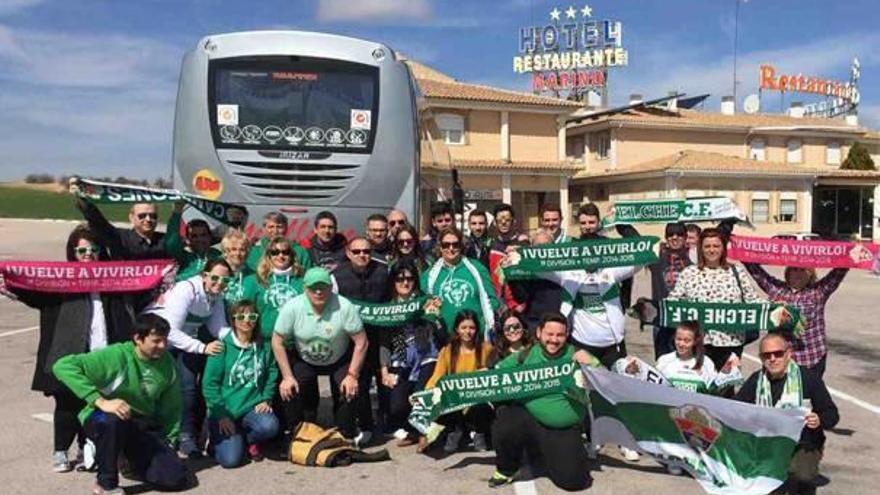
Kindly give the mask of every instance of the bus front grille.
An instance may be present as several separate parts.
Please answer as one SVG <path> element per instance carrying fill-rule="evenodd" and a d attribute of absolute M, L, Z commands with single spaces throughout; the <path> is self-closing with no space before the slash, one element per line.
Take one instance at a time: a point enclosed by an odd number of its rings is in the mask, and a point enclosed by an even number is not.
<path fill-rule="evenodd" d="M 343 193 L 353 180 L 359 165 L 272 161 L 228 161 L 228 169 L 236 178 L 246 194 L 257 200 L 274 200 L 312 202 L 325 202 L 336 198 Z"/>

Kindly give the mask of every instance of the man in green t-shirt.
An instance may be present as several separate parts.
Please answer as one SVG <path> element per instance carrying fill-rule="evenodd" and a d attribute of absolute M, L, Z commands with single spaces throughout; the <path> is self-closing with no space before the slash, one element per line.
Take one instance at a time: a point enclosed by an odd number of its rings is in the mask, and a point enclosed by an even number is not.
<path fill-rule="evenodd" d="M 120 494 L 117 459 L 123 452 L 134 472 L 159 489 L 172 490 L 184 488 L 188 478 L 188 471 L 171 446 L 178 438 L 182 410 L 182 395 L 174 359 L 166 352 L 167 338 L 170 328 L 168 322 L 158 314 L 140 314 L 135 321 L 132 342 L 118 343 L 93 352 L 69 355 L 58 360 L 52 370 L 56 377 L 87 404 L 79 415 L 86 434 L 95 443 L 98 472 L 94 494 Z"/>
<path fill-rule="evenodd" d="M 585 390 L 575 386 L 571 390 L 537 397 L 498 407 L 492 430 L 492 436 L 496 454 L 496 470 L 489 482 L 490 487 L 501 486 L 512 482 L 520 467 L 523 451 L 539 451 L 546 463 L 546 471 L 552 482 L 561 489 L 572 491 L 586 489 L 590 484 L 589 463 L 582 436 L 587 399 Z M 547 313 L 542 319 L 537 329 L 537 344 L 509 356 L 498 364 L 496 368 L 512 368 L 525 365 L 544 364 L 560 364 L 574 360 L 582 364 L 598 366 L 598 360 L 583 350 L 576 351 L 574 347 L 567 343 L 569 335 L 566 317 L 558 313 Z"/>
<path fill-rule="evenodd" d="M 332 292 L 332 282 L 329 272 L 325 268 L 313 267 L 306 272 L 303 279 L 305 293 L 288 300 L 280 309 L 272 338 L 272 346 L 282 379 L 279 385 L 280 397 L 286 402 L 287 418 L 291 431 L 302 421 L 316 422 L 319 401 L 318 376 L 327 375 L 331 380 L 331 390 L 336 408 L 334 412 L 336 425 L 344 437 L 352 439 L 358 435 L 355 426 L 355 406 L 359 392 L 369 393 L 368 385 L 360 376 L 368 344 L 358 310 L 349 300 Z"/>

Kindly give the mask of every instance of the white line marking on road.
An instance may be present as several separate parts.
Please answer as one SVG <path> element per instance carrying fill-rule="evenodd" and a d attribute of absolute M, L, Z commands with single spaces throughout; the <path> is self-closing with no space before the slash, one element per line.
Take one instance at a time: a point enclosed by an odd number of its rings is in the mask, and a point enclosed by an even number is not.
<path fill-rule="evenodd" d="M 29 327 L 0 333 L 0 338 L 28 332 L 31 331 L 36 330 L 40 327 L 38 326 L 32 326 L 34 327 Z"/>
<path fill-rule="evenodd" d="M 50 423 L 50 425 L 54 421 L 52 413 L 37 413 L 31 415 L 32 418 L 43 422 Z"/>
<path fill-rule="evenodd" d="M 826 385 L 828 390 L 831 395 L 837 398 L 851 403 L 866 410 L 875 414 L 880 415 L 880 406 L 875 405 L 860 399 L 844 392 L 835 389 Z M 744 353 L 743 356 L 753 362 L 761 364 L 761 362 L 757 357 Z"/>
<path fill-rule="evenodd" d="M 538 495 L 537 488 L 534 479 L 530 479 L 527 481 L 515 481 L 513 484 L 514 491 L 516 495 Z M 528 478 L 533 478 L 530 467 L 528 463 L 525 462 L 521 470 L 521 475 Z"/>

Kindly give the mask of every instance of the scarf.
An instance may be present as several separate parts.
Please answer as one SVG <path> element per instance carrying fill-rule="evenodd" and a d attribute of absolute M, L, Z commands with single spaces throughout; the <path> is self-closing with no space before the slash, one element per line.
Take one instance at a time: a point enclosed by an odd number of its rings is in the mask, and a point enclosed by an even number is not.
<path fill-rule="evenodd" d="M 154 260 L 74 262 L 38 261 L 18 261 L 0 262 L 0 273 L 10 287 L 39 292 L 77 293 L 108 292 L 132 292 L 152 289 L 163 282 L 163 278 L 173 273 L 173 260 Z"/>
<path fill-rule="evenodd" d="M 487 290 L 477 269 L 468 258 L 462 257 L 459 264 L 463 264 L 477 285 L 479 301 L 485 324 L 484 334 L 488 338 L 490 330 L 494 328 L 495 324 L 494 312 L 493 312 Z M 445 264 L 444 260 L 441 258 L 434 263 L 429 272 L 427 288 L 430 292 L 433 288 Z"/>
<path fill-rule="evenodd" d="M 614 202 L 614 215 L 602 220 L 602 228 L 621 224 L 687 222 L 721 220 L 729 218 L 735 218 L 740 221 L 747 222 L 747 217 L 729 197 L 702 197 L 700 198 L 647 200 L 624 201 Z"/>
<path fill-rule="evenodd" d="M 659 248 L 659 237 L 645 236 L 620 238 L 595 238 L 588 241 L 576 241 L 557 244 L 548 244 L 521 248 L 508 256 L 508 265 L 504 268 L 506 280 L 535 278 L 534 274 L 542 272 L 551 272 L 584 269 L 594 270 L 604 268 L 650 264 L 657 260 L 657 252 Z"/>
<path fill-rule="evenodd" d="M 774 407 L 782 409 L 789 409 L 801 407 L 803 403 L 803 392 L 802 377 L 800 367 L 791 359 L 787 366 L 784 386 L 783 391 L 775 406 L 773 404 L 770 381 L 765 371 L 761 371 L 756 388 L 756 405 L 766 407 Z"/>

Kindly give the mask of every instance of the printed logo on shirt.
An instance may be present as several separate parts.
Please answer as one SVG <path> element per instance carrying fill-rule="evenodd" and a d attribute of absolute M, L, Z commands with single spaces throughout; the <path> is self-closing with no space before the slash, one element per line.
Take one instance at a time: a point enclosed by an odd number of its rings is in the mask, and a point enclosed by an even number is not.
<path fill-rule="evenodd" d="M 449 278 L 440 286 L 440 294 L 443 299 L 458 308 L 462 307 L 468 300 L 474 297 L 476 291 L 472 284 L 466 280 L 454 278 Z"/>
<path fill-rule="evenodd" d="M 286 284 L 280 283 L 275 284 L 270 286 L 264 293 L 263 298 L 266 303 L 274 308 L 278 309 L 286 302 L 299 294 L 294 288 Z"/>
<path fill-rule="evenodd" d="M 246 388 L 251 388 L 255 387 L 257 382 L 262 374 L 262 370 L 260 366 L 251 359 L 249 358 L 245 360 L 235 362 L 230 370 L 229 384 L 243 386 Z M 249 363 L 254 365 L 252 366 L 248 366 Z"/>
<path fill-rule="evenodd" d="M 330 342 L 321 338 L 316 338 L 307 341 L 301 342 L 300 351 L 304 359 L 313 363 L 323 364 L 328 362 L 332 356 L 332 352 Z"/>

